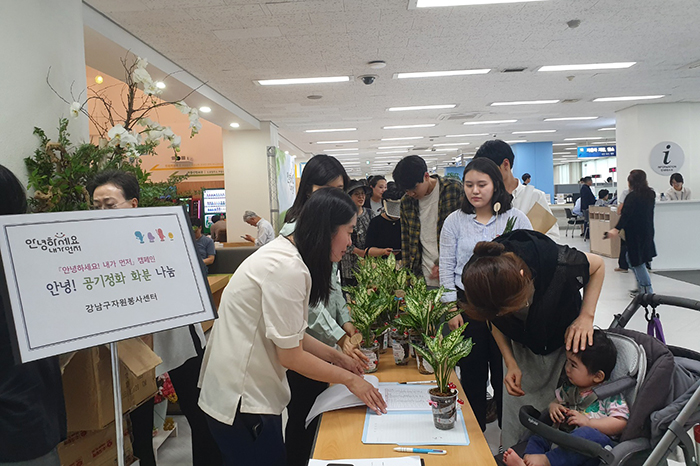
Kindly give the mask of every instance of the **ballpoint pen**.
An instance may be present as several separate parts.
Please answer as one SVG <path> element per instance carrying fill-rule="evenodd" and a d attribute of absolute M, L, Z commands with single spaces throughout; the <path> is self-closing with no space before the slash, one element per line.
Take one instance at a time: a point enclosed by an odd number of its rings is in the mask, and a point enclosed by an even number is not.
<path fill-rule="evenodd" d="M 399 384 L 436 384 L 436 380 L 432 380 L 428 381 L 411 381 L 399 382 Z"/>
<path fill-rule="evenodd" d="M 403 447 L 394 447 L 394 451 L 398 452 L 411 453 L 422 453 L 438 455 L 443 455 L 447 453 L 447 450 L 435 449 L 431 449 Z"/>

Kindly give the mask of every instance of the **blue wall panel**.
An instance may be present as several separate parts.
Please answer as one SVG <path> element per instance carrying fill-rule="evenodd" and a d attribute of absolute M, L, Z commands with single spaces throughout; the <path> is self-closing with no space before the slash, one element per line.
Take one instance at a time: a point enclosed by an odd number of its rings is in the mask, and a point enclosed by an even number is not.
<path fill-rule="evenodd" d="M 550 202 L 554 196 L 553 169 L 553 149 L 552 142 L 534 142 L 532 143 L 517 143 L 512 146 L 515 157 L 513 169 L 513 173 L 522 183 L 521 176 L 525 173 L 529 173 L 532 178 L 530 183 L 550 196 Z"/>

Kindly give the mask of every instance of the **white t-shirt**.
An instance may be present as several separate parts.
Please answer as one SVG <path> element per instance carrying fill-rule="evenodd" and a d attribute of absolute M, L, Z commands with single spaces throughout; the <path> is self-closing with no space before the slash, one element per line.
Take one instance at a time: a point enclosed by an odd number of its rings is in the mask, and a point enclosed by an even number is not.
<path fill-rule="evenodd" d="M 370 199 L 371 210 L 375 213 L 375 216 L 380 214 L 383 207 L 383 203 L 381 200 L 378 202 L 373 201 L 375 200 Z"/>
<path fill-rule="evenodd" d="M 297 249 L 288 239 L 280 236 L 251 255 L 240 265 L 223 291 L 219 311 L 219 319 L 215 322 L 206 350 L 200 376 L 201 392 L 198 405 L 214 419 L 229 425 L 233 424 L 239 400 L 241 404 L 241 412 L 280 415 L 291 399 L 290 391 L 286 376 L 286 370 L 279 361 L 276 348 L 288 349 L 298 347 L 306 332 L 311 281 L 310 274 Z"/>
<path fill-rule="evenodd" d="M 667 190 L 665 194 L 666 200 L 674 201 L 681 200 L 691 200 L 691 192 L 689 188 L 684 186 L 679 192 L 672 187 Z"/>
<path fill-rule="evenodd" d="M 432 268 L 439 258 L 437 227 L 439 208 L 439 195 L 440 185 L 438 181 L 431 193 L 419 200 L 420 240 L 422 248 L 422 266 L 423 272 L 426 282 L 429 286 L 440 286 L 439 279 L 433 279 L 429 278 L 432 272 Z"/>
<path fill-rule="evenodd" d="M 539 203 L 543 207 L 552 215 L 552 212 L 547 200 L 544 192 L 531 185 L 524 185 L 518 181 L 519 184 L 513 192 L 513 200 L 512 204 L 513 206 L 527 215 L 533 207 L 535 203 Z M 545 233 L 549 238 L 558 243 L 560 240 L 560 232 L 557 222 Z"/>
<path fill-rule="evenodd" d="M 275 237 L 274 230 L 271 224 L 266 219 L 261 218 L 257 224 L 257 228 L 258 232 L 257 234 L 257 238 L 254 245 L 259 247 L 264 245 L 272 241 Z"/>

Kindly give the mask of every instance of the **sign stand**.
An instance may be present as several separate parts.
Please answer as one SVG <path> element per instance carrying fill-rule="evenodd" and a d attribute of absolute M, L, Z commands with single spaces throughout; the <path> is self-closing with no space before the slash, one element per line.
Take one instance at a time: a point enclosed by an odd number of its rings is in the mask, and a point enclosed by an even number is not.
<path fill-rule="evenodd" d="M 114 405 L 115 415 L 115 421 L 116 441 L 118 466 L 124 466 L 124 437 L 121 390 L 120 373 L 120 363 L 118 355 L 118 346 L 117 342 L 112 342 L 109 344 L 111 356 L 111 364 L 113 388 Z"/>

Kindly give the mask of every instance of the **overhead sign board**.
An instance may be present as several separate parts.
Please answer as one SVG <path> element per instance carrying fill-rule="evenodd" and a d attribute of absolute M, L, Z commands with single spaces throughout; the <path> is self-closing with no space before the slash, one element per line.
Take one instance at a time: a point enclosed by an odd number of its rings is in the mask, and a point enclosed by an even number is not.
<path fill-rule="evenodd" d="M 197 255 L 189 222 L 182 207 L 147 208 L 0 216 L 0 255 L 3 275 L 0 279 L 0 291 L 18 360 L 25 362 L 146 334 L 153 333 L 216 318 L 208 286 Z"/>
<path fill-rule="evenodd" d="M 607 145 L 605 146 L 592 146 L 578 147 L 578 158 L 610 157 L 616 156 L 616 145 Z"/>

